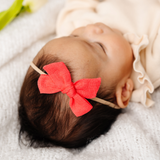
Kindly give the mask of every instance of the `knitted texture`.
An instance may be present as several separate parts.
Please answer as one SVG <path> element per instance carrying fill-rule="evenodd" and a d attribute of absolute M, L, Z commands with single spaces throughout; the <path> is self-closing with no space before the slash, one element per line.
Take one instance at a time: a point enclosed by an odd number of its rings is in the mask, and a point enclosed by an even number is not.
<path fill-rule="evenodd" d="M 65 1 L 59 0 L 50 0 L 47 4 L 36 13 L 30 14 L 25 13 L 21 15 L 10 24 L 6 28 L 0 32 L 0 160 L 78 160 L 143 160 L 159 160 L 160 158 L 160 88 L 157 89 L 152 96 L 155 103 L 154 107 L 148 109 L 137 103 L 130 103 L 126 110 L 120 115 L 117 120 L 112 126 L 109 132 L 101 136 L 92 142 L 85 148 L 81 150 L 70 150 L 59 147 L 45 148 L 39 148 L 37 149 L 24 147 L 23 145 L 19 146 L 18 141 L 19 124 L 18 121 L 18 102 L 20 89 L 27 70 L 33 58 L 45 43 L 54 38 L 55 21 L 58 12 Z M 0 2 L 6 3 L 6 5 L 0 5 L 0 11 L 7 8 L 13 1 L 9 0 L 0 0 Z"/>

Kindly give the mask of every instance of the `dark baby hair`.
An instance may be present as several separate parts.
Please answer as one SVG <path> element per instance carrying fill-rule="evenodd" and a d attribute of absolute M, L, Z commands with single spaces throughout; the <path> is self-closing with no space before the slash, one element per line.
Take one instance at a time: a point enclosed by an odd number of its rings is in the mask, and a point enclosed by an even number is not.
<path fill-rule="evenodd" d="M 53 94 L 40 94 L 37 84 L 38 78 L 41 75 L 34 70 L 30 68 L 30 72 L 28 72 L 25 78 L 21 89 L 19 103 L 19 110 L 18 108 L 19 116 L 20 127 L 19 136 L 19 142 L 22 143 L 26 139 L 28 146 L 37 147 L 42 147 L 61 146 L 67 148 L 78 148 L 86 146 L 90 142 L 94 139 L 107 132 L 110 128 L 112 124 L 116 119 L 119 114 L 121 113 L 121 109 L 114 109 L 106 105 L 101 104 L 88 99 L 88 101 L 92 104 L 93 108 L 90 112 L 80 117 L 76 117 L 72 112 L 69 106 L 69 98 L 67 95 L 60 92 Z M 112 89 L 104 89 L 100 88 L 98 92 L 97 97 L 102 98 L 111 102 L 115 103 L 114 89 L 115 87 L 110 88 Z M 43 66 L 52 63 L 61 61 L 57 58 L 50 55 L 43 55 L 38 61 L 35 65 L 43 71 Z M 75 71 L 66 63 L 65 63 L 70 72 L 72 77 Z"/>

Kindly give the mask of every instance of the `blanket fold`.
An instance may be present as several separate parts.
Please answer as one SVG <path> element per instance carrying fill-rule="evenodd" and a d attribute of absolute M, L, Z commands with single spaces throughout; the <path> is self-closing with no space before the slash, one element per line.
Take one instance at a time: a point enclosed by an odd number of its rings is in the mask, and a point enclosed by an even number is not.
<path fill-rule="evenodd" d="M 62 7 L 64 3 L 64 0 L 49 0 L 47 4 L 46 5 L 36 12 L 31 14 L 29 13 L 25 13 L 21 14 L 15 19 L 5 28 L 1 31 L 0 32 L 0 56 L 1 54 L 0 68 L 15 56 L 20 53 L 26 48 L 28 47 L 39 39 L 40 39 L 47 35 L 55 33 L 55 29 L 56 19 L 59 11 Z M 1 10 L 2 12 L 3 8 L 0 8 Z"/>

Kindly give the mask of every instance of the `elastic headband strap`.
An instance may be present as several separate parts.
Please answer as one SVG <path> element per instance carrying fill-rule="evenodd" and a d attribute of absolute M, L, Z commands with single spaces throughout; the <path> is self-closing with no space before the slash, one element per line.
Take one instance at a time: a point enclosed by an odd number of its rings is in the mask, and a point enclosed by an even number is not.
<path fill-rule="evenodd" d="M 115 104 L 110 102 L 97 97 L 90 99 L 97 102 L 98 102 L 102 104 L 110 106 L 111 108 L 118 109 L 122 109 L 120 107 Z M 41 70 L 32 62 L 30 64 L 32 68 L 40 74 L 47 74 L 45 73 Z"/>
<path fill-rule="evenodd" d="M 30 64 L 32 68 L 40 74 L 46 74 L 41 70 L 40 70 L 32 61 Z"/>
<path fill-rule="evenodd" d="M 115 104 L 100 98 L 96 97 L 91 99 L 91 100 L 98 102 L 102 104 L 110 106 L 111 108 L 118 109 L 122 109 L 120 107 Z"/>

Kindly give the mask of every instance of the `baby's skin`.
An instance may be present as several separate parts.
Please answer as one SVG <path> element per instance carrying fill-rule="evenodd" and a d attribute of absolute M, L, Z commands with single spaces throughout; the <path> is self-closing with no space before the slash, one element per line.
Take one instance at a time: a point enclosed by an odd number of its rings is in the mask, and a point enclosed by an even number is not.
<path fill-rule="evenodd" d="M 124 38 L 122 33 L 116 29 L 112 29 L 104 24 L 102 23 L 91 24 L 86 26 L 75 29 L 69 36 L 54 39 L 49 42 L 42 48 L 43 52 L 39 52 L 32 62 L 36 64 L 38 58 L 42 56 L 42 54 L 50 54 L 54 56 L 58 57 L 64 62 L 69 62 L 70 66 L 76 70 L 75 74 L 72 78 L 73 82 L 83 78 L 96 78 L 101 77 L 101 88 L 108 88 L 114 84 L 116 87 L 115 91 L 115 95 L 117 103 L 120 108 L 125 108 L 128 104 L 132 93 L 133 87 L 133 83 L 130 77 L 132 71 L 133 59 L 133 55 L 131 47 L 127 40 Z"/>

